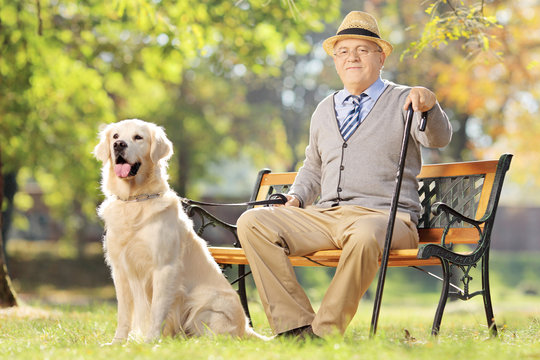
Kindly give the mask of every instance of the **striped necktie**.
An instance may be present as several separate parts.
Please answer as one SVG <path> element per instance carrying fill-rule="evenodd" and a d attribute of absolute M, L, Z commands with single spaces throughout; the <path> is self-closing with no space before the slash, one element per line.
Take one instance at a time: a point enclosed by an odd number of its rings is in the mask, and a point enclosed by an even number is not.
<path fill-rule="evenodd" d="M 361 106 L 363 101 L 368 95 L 363 93 L 359 96 L 350 95 L 349 98 L 353 101 L 354 107 L 348 114 L 340 127 L 340 131 L 344 140 L 347 141 L 354 132 L 359 125 L 361 121 Z"/>

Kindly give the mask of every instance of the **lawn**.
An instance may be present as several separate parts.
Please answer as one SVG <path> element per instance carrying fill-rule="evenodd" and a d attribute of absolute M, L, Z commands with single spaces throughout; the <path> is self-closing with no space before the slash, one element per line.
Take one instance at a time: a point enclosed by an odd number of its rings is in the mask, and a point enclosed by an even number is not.
<path fill-rule="evenodd" d="M 273 340 L 269 342 L 223 338 L 179 339 L 168 338 L 154 344 L 130 343 L 126 345 L 104 346 L 113 336 L 115 324 L 115 308 L 113 303 L 102 302 L 87 306 L 41 306 L 8 312 L 3 311 L 0 316 L 0 359 L 145 359 L 149 358 L 162 359 L 176 358 L 187 359 L 359 359 L 433 359 L 462 357 L 500 359 L 529 359 L 540 358 L 540 345 L 537 341 L 540 331 L 540 322 L 538 316 L 517 311 L 503 313 L 499 337 L 490 339 L 478 311 L 453 308 L 446 317 L 441 335 L 436 339 L 428 335 L 431 315 L 420 307 L 408 306 L 405 310 L 394 306 L 384 308 L 378 335 L 373 339 L 368 339 L 370 304 L 364 304 L 344 338 L 337 337 L 318 342 L 297 343 L 293 341 Z M 258 306 L 253 306 L 256 329 L 262 333 L 269 335 L 269 329 Z M 404 328 L 408 330 L 410 337 L 406 337 Z"/>
<path fill-rule="evenodd" d="M 369 338 L 369 326 L 372 308 L 372 299 L 362 299 L 358 313 L 344 337 L 335 337 L 320 341 L 298 343 L 294 341 L 278 339 L 267 342 L 252 339 L 244 340 L 226 338 L 166 339 L 150 344 L 133 342 L 126 345 L 104 346 L 113 336 L 116 323 L 116 311 L 110 279 L 91 279 L 91 274 L 106 276 L 99 251 L 92 252 L 83 259 L 70 259 L 53 251 L 33 251 L 26 245 L 18 249 L 12 246 L 10 265 L 15 285 L 24 303 L 21 307 L 0 311 L 0 359 L 177 359 L 392 359 L 440 359 L 461 357 L 487 359 L 540 359 L 540 297 L 537 292 L 538 279 L 522 273 L 523 281 L 518 282 L 508 277 L 507 271 L 494 271 L 492 276 L 495 313 L 499 334 L 495 339 L 489 337 L 480 297 L 467 302 L 453 301 L 448 304 L 442 324 L 441 333 L 436 339 L 429 335 L 432 319 L 437 301 L 437 284 L 414 285 L 416 281 L 404 282 L 402 277 L 417 277 L 392 270 L 389 272 L 377 336 Z M 255 330 L 270 337 L 271 333 L 255 292 L 251 289 L 251 309 Z M 519 261 L 520 266 L 509 264 L 507 256 L 493 256 L 493 262 L 528 272 L 537 265 L 536 256 L 529 258 L 524 254 L 525 260 Z M 321 290 L 314 289 L 310 294 L 316 302 Z M 529 266 L 521 266 L 523 261 L 533 261 Z"/>

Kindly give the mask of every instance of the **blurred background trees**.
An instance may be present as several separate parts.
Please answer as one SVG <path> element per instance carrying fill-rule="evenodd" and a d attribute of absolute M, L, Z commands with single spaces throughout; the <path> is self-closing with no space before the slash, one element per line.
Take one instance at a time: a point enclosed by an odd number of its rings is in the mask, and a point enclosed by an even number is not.
<path fill-rule="evenodd" d="M 442 151 L 425 151 L 427 162 L 492 158 L 505 151 L 516 154 L 510 176 L 514 186 L 507 187 L 508 200 L 536 206 L 539 202 L 540 166 L 533 166 L 538 152 L 540 80 L 540 5 L 537 1 L 521 0 L 469 1 L 435 0 L 424 2 L 390 0 L 356 1 L 278 1 L 266 0 L 204 1 L 118 0 L 107 2 L 92 0 L 0 0 L 0 144 L 3 205 L 2 237 L 7 240 L 10 223 L 21 229 L 30 225 L 21 214 L 35 203 L 24 188 L 30 184 L 38 184 L 53 218 L 62 224 L 63 240 L 73 244 L 85 236 L 86 229 L 97 222 L 94 208 L 102 200 L 99 187 L 100 165 L 91 155 L 100 125 L 126 118 L 140 118 L 164 126 L 176 150 L 169 170 L 173 187 L 182 197 L 248 197 L 257 168 L 268 167 L 278 171 L 298 169 L 302 162 L 311 113 L 322 98 L 342 87 L 330 59 L 319 44 L 335 32 L 345 14 L 352 10 L 366 10 L 377 17 L 382 33 L 396 48 L 385 64 L 382 77 L 400 83 L 432 88 L 452 119 L 455 135 L 451 145 Z M 227 184 L 226 177 L 235 179 Z"/>
<path fill-rule="evenodd" d="M 100 1 L 27 1 L 3 2 L 0 24 L 2 86 L 0 90 L 1 138 L 4 160 L 3 173 L 6 179 L 18 179 L 19 184 L 34 179 L 43 188 L 47 202 L 62 221 L 68 236 L 76 234 L 84 217 L 92 215 L 99 198 L 99 165 L 91 156 L 99 125 L 124 118 L 137 117 L 165 126 L 177 150 L 172 173 L 174 185 L 179 193 L 185 194 L 189 185 L 203 176 L 209 163 L 237 155 L 241 146 L 254 148 L 252 153 L 280 148 L 273 137 L 266 136 L 269 127 L 280 127 L 276 113 L 251 106 L 246 100 L 248 78 L 256 77 L 261 80 L 278 74 L 286 45 L 304 52 L 310 48 L 302 36 L 307 32 L 321 30 L 323 20 L 338 16 L 339 8 L 328 12 L 329 2 L 322 1 L 304 6 L 277 2 L 213 2 L 183 1 L 165 6 L 159 1 L 118 1 L 107 4 Z M 6 192 L 7 220 L 11 212 L 14 185 Z M 22 193 L 19 200 L 21 206 L 31 206 Z"/>

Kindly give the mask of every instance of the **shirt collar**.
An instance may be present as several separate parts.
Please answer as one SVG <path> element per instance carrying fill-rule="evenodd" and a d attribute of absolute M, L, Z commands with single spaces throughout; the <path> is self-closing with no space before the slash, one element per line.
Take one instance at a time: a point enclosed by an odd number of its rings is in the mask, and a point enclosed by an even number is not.
<path fill-rule="evenodd" d="M 381 95 L 384 90 L 386 86 L 383 80 L 379 77 L 374 83 L 363 92 L 371 98 L 371 99 L 376 100 Z M 352 94 L 348 90 L 344 88 L 337 93 L 335 97 L 336 104 L 345 105 L 348 101 L 352 101 L 347 98 Z"/>

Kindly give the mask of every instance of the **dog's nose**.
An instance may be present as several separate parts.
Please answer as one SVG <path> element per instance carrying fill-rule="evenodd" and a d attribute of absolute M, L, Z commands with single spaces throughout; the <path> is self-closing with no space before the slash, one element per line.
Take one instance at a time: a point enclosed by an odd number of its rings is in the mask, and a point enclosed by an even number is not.
<path fill-rule="evenodd" d="M 123 150 L 128 147 L 127 143 L 125 141 L 121 140 L 118 140 L 114 142 L 113 147 L 115 151 L 119 151 Z"/>

